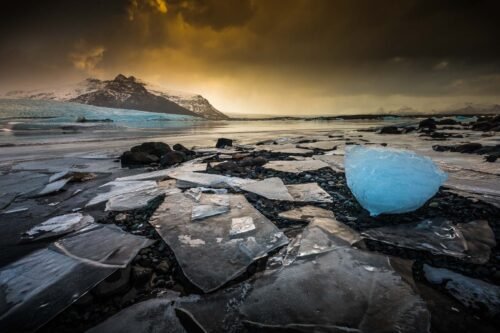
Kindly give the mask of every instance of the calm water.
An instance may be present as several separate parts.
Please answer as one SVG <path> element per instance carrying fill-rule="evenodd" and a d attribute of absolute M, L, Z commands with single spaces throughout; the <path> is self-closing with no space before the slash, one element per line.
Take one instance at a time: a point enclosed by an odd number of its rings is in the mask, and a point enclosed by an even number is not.
<path fill-rule="evenodd" d="M 383 121 L 368 121 L 364 120 L 346 121 L 300 121 L 296 120 L 286 121 L 257 120 L 247 121 L 204 121 L 188 116 L 171 115 L 131 110 L 104 108 L 78 104 L 46 101 L 10 100 L 0 100 L 0 145 L 20 145 L 62 143 L 89 141 L 107 141 L 111 140 L 169 136 L 205 136 L 229 134 L 239 134 L 247 136 L 252 132 L 257 138 L 260 133 L 272 134 L 287 133 L 301 133 L 321 131 L 349 130 L 396 123 L 403 123 L 415 121 L 401 118 L 394 118 Z M 76 123 L 78 117 L 97 120 L 109 119 L 113 122 L 98 122 Z"/>

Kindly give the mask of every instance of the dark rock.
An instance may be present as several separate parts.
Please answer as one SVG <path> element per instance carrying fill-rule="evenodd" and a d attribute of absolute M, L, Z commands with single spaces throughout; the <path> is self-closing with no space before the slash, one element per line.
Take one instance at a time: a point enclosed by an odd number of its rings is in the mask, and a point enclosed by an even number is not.
<path fill-rule="evenodd" d="M 184 153 L 186 155 L 194 155 L 194 152 L 191 150 L 190 150 L 181 144 L 177 143 L 172 148 L 176 151 L 178 151 Z"/>
<path fill-rule="evenodd" d="M 131 273 L 131 268 L 129 265 L 127 268 L 118 270 L 103 281 L 99 284 L 92 290 L 92 294 L 98 297 L 107 297 L 113 295 L 119 294 L 125 292 L 129 289 L 130 285 L 129 285 Z"/>
<path fill-rule="evenodd" d="M 436 122 L 435 120 L 431 118 L 428 118 L 421 121 L 420 122 L 418 127 L 420 128 L 418 129 L 427 129 L 432 130 L 436 129 Z"/>
<path fill-rule="evenodd" d="M 232 161 L 225 161 L 227 162 L 223 162 L 215 166 L 214 169 L 222 171 L 231 171 L 235 170 L 239 168 L 238 164 Z"/>
<path fill-rule="evenodd" d="M 162 156 L 162 157 L 160 161 L 160 165 L 164 167 L 167 166 L 171 166 L 175 164 L 181 163 L 185 161 L 186 161 L 186 156 L 183 152 L 177 151 L 171 151 Z"/>
<path fill-rule="evenodd" d="M 171 149 L 169 145 L 162 142 L 145 142 L 140 145 L 132 147 L 131 150 L 133 152 L 141 152 L 157 156 L 159 158 L 160 158 L 167 153 L 171 151 Z"/>
<path fill-rule="evenodd" d="M 223 148 L 232 146 L 233 139 L 221 138 L 217 139 L 216 148 Z"/>
<path fill-rule="evenodd" d="M 484 157 L 485 161 L 490 162 L 495 162 L 499 157 L 499 155 L 488 155 Z"/>
<path fill-rule="evenodd" d="M 149 281 L 152 275 L 152 269 L 139 266 L 133 266 L 132 269 L 132 278 L 133 282 L 137 284 L 142 285 Z"/>
<path fill-rule="evenodd" d="M 158 162 L 160 160 L 157 156 L 150 154 L 142 152 L 137 152 L 127 151 L 122 154 L 120 158 L 122 167 L 144 165 Z"/>
<path fill-rule="evenodd" d="M 436 124 L 441 125 L 455 125 L 460 124 L 455 120 L 450 118 L 448 119 L 443 119 L 436 121 Z"/>
<path fill-rule="evenodd" d="M 466 144 L 455 146 L 455 150 L 454 151 L 462 153 L 473 153 L 482 148 L 482 145 L 479 143 L 470 143 Z"/>
<path fill-rule="evenodd" d="M 155 271 L 158 273 L 164 275 L 168 274 L 170 267 L 167 261 L 163 260 L 156 266 Z"/>
<path fill-rule="evenodd" d="M 378 133 L 381 134 L 401 134 L 404 132 L 398 128 L 399 127 L 393 126 L 387 126 L 381 128 Z"/>
<path fill-rule="evenodd" d="M 244 158 L 239 162 L 240 166 L 244 167 L 257 166 L 262 166 L 268 162 L 266 158 L 259 156 L 253 158 L 251 157 L 246 157 Z"/>

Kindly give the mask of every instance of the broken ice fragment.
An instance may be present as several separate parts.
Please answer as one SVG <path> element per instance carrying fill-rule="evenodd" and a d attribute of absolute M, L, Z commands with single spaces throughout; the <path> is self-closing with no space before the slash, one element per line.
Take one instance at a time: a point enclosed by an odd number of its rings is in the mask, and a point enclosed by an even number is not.
<path fill-rule="evenodd" d="M 424 264 L 423 269 L 427 280 L 432 283 L 437 284 L 443 284 L 448 292 L 455 298 L 467 307 L 483 311 L 485 306 L 490 315 L 494 316 L 500 314 L 500 287 L 477 279 L 471 278 L 443 268 L 437 268 Z"/>
<path fill-rule="evenodd" d="M 209 205 L 196 205 L 193 207 L 192 214 L 192 219 L 193 221 L 207 218 L 208 217 L 223 214 L 228 212 L 230 208 L 229 206 L 217 205 L 213 205 L 207 204 Z"/>
<path fill-rule="evenodd" d="M 241 186 L 241 189 L 245 191 L 254 193 L 264 197 L 271 200 L 276 200 L 293 201 L 293 198 L 286 187 L 281 179 L 276 177 L 268 178 L 261 181 L 256 182 Z"/>
<path fill-rule="evenodd" d="M 330 195 L 325 191 L 316 183 L 308 183 L 304 184 L 288 185 L 286 186 L 294 201 L 305 202 L 309 202 L 328 203 L 333 201 Z"/>
<path fill-rule="evenodd" d="M 253 222 L 253 218 L 249 216 L 245 216 L 243 217 L 233 218 L 231 222 L 231 228 L 229 234 L 231 236 L 239 235 L 250 231 L 255 230 L 255 226 Z"/>
<path fill-rule="evenodd" d="M 49 183 L 50 183 L 54 182 L 63 178 L 69 174 L 69 170 L 63 170 L 63 171 L 53 174 L 49 179 Z"/>
<path fill-rule="evenodd" d="M 153 190 L 158 187 L 156 181 L 113 181 L 100 186 L 103 187 L 111 187 L 107 192 L 101 193 L 88 202 L 86 206 L 90 206 L 105 202 L 112 198 L 117 196 L 136 192 Z"/>
<path fill-rule="evenodd" d="M 336 149 L 338 142 L 332 141 L 320 141 L 316 142 L 304 143 L 297 145 L 298 148 L 313 149 L 322 150 L 327 151 Z"/>
<path fill-rule="evenodd" d="M 101 281 L 110 275 L 119 267 L 125 267 L 135 256 L 142 247 L 150 245 L 152 241 L 128 234 L 116 227 L 102 226 L 87 227 L 87 232 L 83 231 L 58 242 L 46 249 L 36 251 L 0 269 L 0 302 L 0 332 L 21 332 L 34 331 L 52 318 L 83 295 Z"/>
<path fill-rule="evenodd" d="M 202 187 L 223 188 L 235 188 L 237 189 L 246 184 L 255 182 L 255 180 L 211 174 L 192 172 L 178 172 L 170 175 L 171 178 L 177 179 L 177 186 L 180 188 Z"/>
<path fill-rule="evenodd" d="M 205 292 L 209 292 L 214 290 L 243 273 L 253 261 L 265 255 L 270 251 L 286 244 L 288 240 L 271 222 L 251 205 L 247 201 L 243 195 L 228 195 L 202 194 L 198 201 L 186 194 L 176 194 L 167 197 L 153 215 L 150 221 L 159 234 L 172 249 L 186 277 L 195 285 Z M 207 217 L 202 222 L 192 223 L 192 208 L 197 205 L 212 205 L 225 202 L 230 207 L 229 211 L 223 214 Z M 254 240 L 244 234 L 236 239 L 230 235 L 233 225 L 233 220 L 243 217 L 251 217 L 254 229 L 247 234 Z M 243 230 L 251 228 L 250 220 L 246 219 L 237 223 Z"/>
<path fill-rule="evenodd" d="M 154 243 L 154 242 L 144 237 L 137 236 L 127 233 L 115 225 L 110 225 L 94 224 L 81 230 L 54 243 L 55 248 L 68 256 L 86 263 L 98 266 L 116 268 L 125 268 L 130 261 L 135 257 L 139 250 Z"/>
<path fill-rule="evenodd" d="M 262 276 L 229 289 L 207 296 L 196 302 L 181 303 L 177 305 L 178 309 L 187 314 L 207 332 L 235 332 L 244 327 L 251 331 L 347 332 L 368 332 L 372 333 L 397 332 L 428 333 L 430 324 L 430 315 L 424 302 L 392 267 L 387 257 L 346 247 L 318 255 L 313 260 L 303 259 L 281 269 L 264 272 Z"/>
<path fill-rule="evenodd" d="M 65 234 L 70 232 L 84 227 L 95 221 L 91 216 L 87 215 L 85 216 L 80 213 L 72 213 L 54 217 L 32 228 L 23 234 L 21 238 L 24 240 L 37 240 L 56 236 Z"/>
<path fill-rule="evenodd" d="M 132 305 L 119 312 L 98 325 L 87 331 L 87 333 L 121 333 L 126 332 L 143 333 L 150 332 L 187 333 L 176 315 L 174 308 L 174 304 L 175 298 L 162 296 L 161 298 L 151 299 L 138 303 Z"/>
<path fill-rule="evenodd" d="M 383 213 L 390 214 L 409 212 L 418 209 L 429 199 L 434 196 L 448 176 L 442 171 L 428 158 L 409 151 L 385 148 L 358 146 L 346 147 L 345 164 L 347 183 L 356 198 L 363 207 L 369 211 L 373 217 Z"/>
<path fill-rule="evenodd" d="M 295 173 L 299 173 L 307 171 L 313 171 L 330 166 L 326 163 L 319 160 L 312 160 L 292 161 L 288 161 L 270 161 L 264 165 L 264 168 L 284 172 Z"/>
<path fill-rule="evenodd" d="M 453 256 L 472 263 L 486 263 L 489 259 L 491 249 L 496 244 L 493 232 L 489 226 L 487 221 L 473 221 L 468 223 L 453 225 L 450 221 L 443 219 L 432 219 L 419 222 L 401 225 L 376 228 L 365 230 L 361 235 L 365 238 L 374 240 L 405 248 L 428 251 L 434 254 Z"/>
<path fill-rule="evenodd" d="M 302 222 L 307 222 L 316 217 L 335 218 L 333 211 L 326 210 L 322 208 L 317 207 L 308 205 L 309 206 L 305 206 L 299 207 L 294 209 L 279 213 L 279 217 L 290 220 Z"/>
<path fill-rule="evenodd" d="M 41 196 L 51 194 L 59 191 L 70 181 L 70 177 L 65 179 L 61 179 L 57 181 L 48 184 L 41 190 L 35 195 L 37 196 Z"/>

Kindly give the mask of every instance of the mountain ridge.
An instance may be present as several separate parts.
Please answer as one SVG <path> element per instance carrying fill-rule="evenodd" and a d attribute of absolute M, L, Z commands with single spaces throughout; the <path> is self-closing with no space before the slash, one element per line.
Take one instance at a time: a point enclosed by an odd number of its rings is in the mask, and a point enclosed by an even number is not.
<path fill-rule="evenodd" d="M 113 80 L 101 80 L 93 78 L 89 78 L 74 85 L 68 85 L 61 87 L 25 91 L 21 90 L 9 91 L 3 96 L 6 98 L 63 101 L 106 107 L 140 110 L 141 111 L 188 115 L 209 120 L 225 120 L 230 118 L 212 106 L 209 101 L 199 94 L 177 92 L 151 85 L 132 76 L 127 77 L 119 73 Z"/>

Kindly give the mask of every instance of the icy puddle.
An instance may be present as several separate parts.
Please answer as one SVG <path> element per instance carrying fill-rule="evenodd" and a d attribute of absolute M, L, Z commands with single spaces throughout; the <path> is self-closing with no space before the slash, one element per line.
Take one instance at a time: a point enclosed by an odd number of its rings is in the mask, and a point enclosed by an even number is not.
<path fill-rule="evenodd" d="M 269 252 L 286 244 L 289 239 L 272 223 L 252 206 L 247 201 L 243 195 L 206 194 L 202 193 L 197 201 L 192 195 L 176 194 L 167 197 L 151 218 L 150 222 L 173 251 L 179 264 L 185 275 L 191 282 L 205 292 L 216 290 L 229 281 L 242 274 L 251 263 L 264 256 Z"/>

